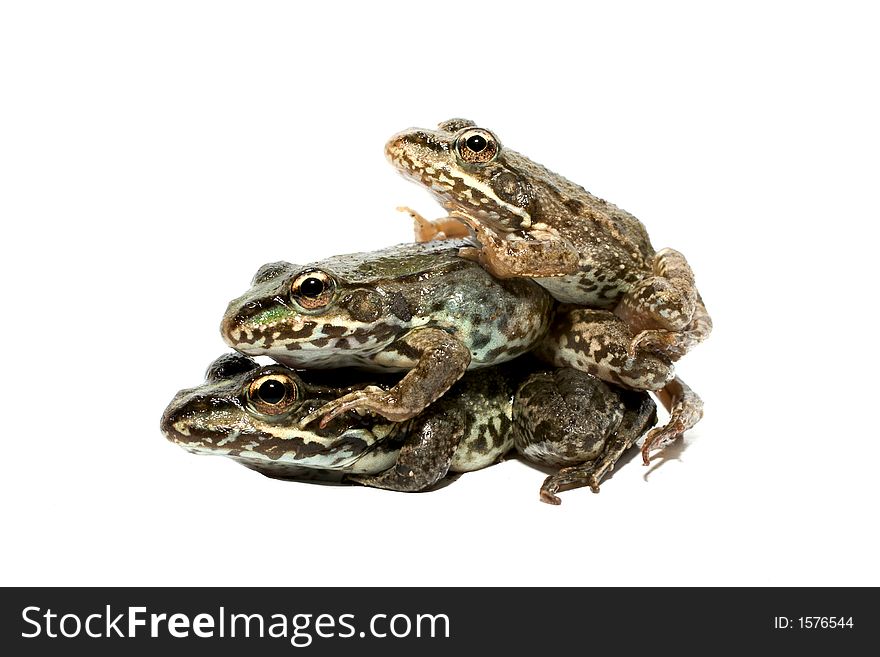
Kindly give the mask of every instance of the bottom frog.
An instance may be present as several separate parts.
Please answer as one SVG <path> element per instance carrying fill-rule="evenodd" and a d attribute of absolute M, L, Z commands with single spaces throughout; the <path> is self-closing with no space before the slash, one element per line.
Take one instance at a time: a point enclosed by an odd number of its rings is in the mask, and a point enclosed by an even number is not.
<path fill-rule="evenodd" d="M 494 464 L 512 449 L 533 463 L 560 469 L 546 478 L 539 495 L 544 502 L 559 504 L 558 492 L 587 485 L 596 493 L 601 481 L 622 454 L 656 423 L 656 406 L 646 393 L 619 389 L 571 368 L 550 369 L 527 356 L 497 367 L 469 373 L 442 398 L 413 419 L 397 423 L 373 415 L 341 414 L 321 429 L 314 425 L 300 427 L 300 420 L 331 399 L 366 386 L 390 387 L 395 381 L 352 370 L 298 371 L 276 364 L 261 366 L 250 358 L 229 353 L 212 362 L 202 386 L 180 391 L 163 413 L 161 431 L 171 441 L 193 453 L 225 455 L 270 477 L 354 482 L 378 488 L 411 492 L 429 489 L 450 473 L 473 471 Z"/>

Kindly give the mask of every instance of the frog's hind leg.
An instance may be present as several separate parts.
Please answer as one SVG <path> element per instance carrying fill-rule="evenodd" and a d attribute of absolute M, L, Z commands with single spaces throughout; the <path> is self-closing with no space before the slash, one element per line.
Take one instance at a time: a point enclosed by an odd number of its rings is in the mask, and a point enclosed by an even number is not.
<path fill-rule="evenodd" d="M 682 332 L 693 322 L 699 299 L 693 273 L 684 256 L 676 250 L 664 249 L 655 254 L 652 267 L 653 274 L 636 283 L 622 298 L 615 310 L 615 314 L 622 318 L 634 333 L 642 331 L 659 330 L 669 332 Z"/>
<path fill-rule="evenodd" d="M 409 214 L 413 220 L 415 241 L 420 243 L 436 240 L 470 237 L 471 233 L 469 227 L 453 216 L 433 220 L 429 220 L 411 208 L 401 206 L 397 210 Z"/>
<path fill-rule="evenodd" d="M 713 323 L 699 295 L 692 321 L 682 331 L 670 331 L 663 329 L 648 329 L 642 331 L 634 337 L 630 346 L 630 355 L 634 354 L 639 351 L 649 351 L 664 355 L 674 362 L 678 360 L 695 346 L 706 339 L 712 331 Z"/>
<path fill-rule="evenodd" d="M 537 353 L 546 361 L 560 367 L 571 367 L 591 374 L 603 380 L 639 390 L 660 390 L 674 378 L 674 369 L 669 359 L 664 355 L 642 350 L 632 355 L 629 350 L 633 337 L 627 325 L 619 318 L 609 311 L 572 307 L 561 307 L 550 330 L 537 349 Z"/>
<path fill-rule="evenodd" d="M 594 375 L 603 380 L 637 390 L 654 391 L 671 415 L 665 426 L 654 429 L 646 438 L 643 450 L 643 460 L 648 464 L 651 451 L 666 446 L 694 426 L 702 417 L 702 402 L 697 394 L 675 376 L 673 365 L 665 355 L 648 350 L 640 350 L 632 355 L 629 350 L 632 334 L 622 320 L 609 311 L 562 307 L 553 325 L 536 352 L 544 360 L 557 366 L 574 368 Z M 712 322 L 706 317 L 710 329 Z M 704 321 L 698 317 L 695 322 Z"/>
<path fill-rule="evenodd" d="M 400 451 L 395 465 L 376 475 L 351 475 L 345 479 L 372 487 L 403 492 L 417 492 L 431 487 L 448 473 L 455 452 L 465 433 L 466 420 L 464 411 L 453 404 L 445 404 L 441 401 L 431 407 L 415 420 L 409 434 Z"/>
<path fill-rule="evenodd" d="M 682 436 L 684 432 L 696 425 L 703 416 L 703 403 L 700 397 L 677 376 L 656 394 L 670 414 L 669 422 L 664 426 L 652 429 L 647 435 L 641 450 L 644 465 L 649 465 L 651 452 L 669 445 L 673 441 Z"/>
<path fill-rule="evenodd" d="M 644 434 L 647 429 L 656 423 L 656 407 L 648 395 L 642 395 L 641 402 L 637 407 L 629 409 L 616 433 L 609 439 L 602 453 L 597 459 L 573 466 L 563 468 L 557 473 L 547 477 L 540 490 L 541 501 L 556 505 L 562 503 L 556 493 L 580 487 L 589 487 L 595 494 L 600 491 L 599 484 L 614 467 L 619 458 Z"/>
<path fill-rule="evenodd" d="M 515 442 L 516 449 L 524 458 L 547 466 L 560 468 L 558 472 L 546 478 L 540 492 L 541 500 L 553 504 L 560 504 L 557 492 L 585 486 L 598 493 L 600 483 L 623 453 L 632 446 L 645 431 L 656 422 L 656 407 L 647 394 L 615 388 L 585 373 L 568 368 L 531 375 L 519 388 L 514 404 Z"/>

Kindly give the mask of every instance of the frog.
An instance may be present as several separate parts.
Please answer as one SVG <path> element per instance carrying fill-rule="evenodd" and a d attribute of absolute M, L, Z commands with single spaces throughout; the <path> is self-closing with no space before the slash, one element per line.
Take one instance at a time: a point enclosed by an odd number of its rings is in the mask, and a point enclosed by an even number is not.
<path fill-rule="evenodd" d="M 671 365 L 711 334 L 712 321 L 699 294 L 691 268 L 684 256 L 673 248 L 655 251 L 644 226 L 636 217 L 502 144 L 494 133 L 471 120 L 456 118 L 440 123 L 436 130 L 411 128 L 395 134 L 385 145 L 386 157 L 401 175 L 429 189 L 450 215 L 434 222 L 405 207 L 415 221 L 417 241 L 427 241 L 440 236 L 474 235 L 480 246 L 462 248 L 461 256 L 478 261 L 498 278 L 529 277 L 548 290 L 559 303 L 567 304 L 566 338 L 574 328 L 580 332 L 580 345 L 606 344 L 616 356 L 602 361 L 606 349 L 582 349 L 560 341 L 547 347 L 548 354 L 557 351 L 557 365 L 573 365 L 576 360 L 590 372 L 636 389 L 654 390 L 670 402 L 671 419 L 665 429 L 658 429 L 643 454 L 646 464 L 651 450 L 675 439 L 702 417 L 702 401 L 675 373 Z M 666 376 L 658 384 L 656 356 L 667 361 Z M 616 363 L 627 366 L 623 372 Z"/>
<path fill-rule="evenodd" d="M 387 389 L 368 387 L 346 393 L 303 418 L 304 424 L 319 419 L 323 426 L 339 414 L 352 410 L 375 413 L 391 421 L 408 421 L 442 396 L 466 371 L 503 363 L 535 348 L 549 330 L 556 304 L 544 289 L 528 279 L 498 280 L 477 263 L 458 257 L 460 249 L 476 246 L 471 239 L 451 239 L 398 245 L 370 252 L 339 255 L 301 266 L 285 262 L 268 263 L 257 271 L 247 292 L 230 302 L 221 323 L 221 334 L 229 346 L 247 356 L 267 356 L 281 364 L 306 369 L 349 367 L 388 372 L 405 372 L 399 382 Z"/>
<path fill-rule="evenodd" d="M 527 356 L 505 364 L 466 373 L 443 398 L 410 420 L 395 423 L 373 414 L 343 413 L 323 427 L 300 421 L 333 397 L 369 385 L 381 387 L 392 385 L 393 379 L 380 373 L 344 368 L 333 370 L 298 370 L 276 363 L 264 365 L 249 357 L 235 353 L 222 355 L 209 365 L 203 384 L 179 391 L 163 413 L 160 428 L 168 440 L 194 454 L 225 456 L 269 477 L 289 480 L 355 484 L 401 492 L 435 491 L 458 474 L 486 468 L 517 452 L 524 460 L 557 470 L 547 476 L 539 491 L 539 500 L 556 505 L 561 503 L 558 492 L 585 486 L 598 493 L 600 484 L 625 452 L 656 420 L 656 408 L 646 393 L 629 392 L 574 369 L 549 367 Z"/>

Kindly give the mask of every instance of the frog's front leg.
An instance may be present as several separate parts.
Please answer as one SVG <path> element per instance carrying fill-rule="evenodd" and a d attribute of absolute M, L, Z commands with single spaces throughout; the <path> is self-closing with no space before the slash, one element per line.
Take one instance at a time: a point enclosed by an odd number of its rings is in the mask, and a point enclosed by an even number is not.
<path fill-rule="evenodd" d="M 303 426 L 322 414 L 321 427 L 325 426 L 336 415 L 351 410 L 373 412 L 392 421 L 404 421 L 415 416 L 440 397 L 463 375 L 470 365 L 471 353 L 468 347 L 454 336 L 440 329 L 424 327 L 411 330 L 401 338 L 389 346 L 386 350 L 395 350 L 407 358 L 417 359 L 416 365 L 394 386 L 386 391 L 375 388 L 352 392 L 325 405 L 305 418 L 302 422 Z"/>
<path fill-rule="evenodd" d="M 376 475 L 351 475 L 345 479 L 371 487 L 404 492 L 417 492 L 432 486 L 446 475 L 452 462 L 455 451 L 464 436 L 466 419 L 464 409 L 452 404 L 444 404 L 442 399 L 415 419 L 409 434 L 400 451 L 395 465 Z"/>
<path fill-rule="evenodd" d="M 647 394 L 615 388 L 583 372 L 567 368 L 534 374 L 520 386 L 515 399 L 515 445 L 519 453 L 528 459 L 548 466 L 561 468 L 558 472 L 547 477 L 539 493 L 543 502 L 559 504 L 558 492 L 585 486 L 598 493 L 601 481 L 613 468 L 618 459 L 656 422 L 656 407 Z"/>
<path fill-rule="evenodd" d="M 402 206 L 396 210 L 409 214 L 413 220 L 415 241 L 420 243 L 437 240 L 456 238 L 465 238 L 471 235 L 470 229 L 458 219 L 450 216 L 434 220 L 429 220 L 416 211 L 408 207 Z"/>
<path fill-rule="evenodd" d="M 693 273 L 684 256 L 679 252 L 672 249 L 663 249 L 655 254 L 652 265 L 652 274 L 638 282 L 623 296 L 614 312 L 625 321 L 634 333 L 654 329 L 676 332 L 684 330 L 691 322 L 697 306 L 698 296 Z"/>
<path fill-rule="evenodd" d="M 568 241 L 560 237 L 543 233 L 537 234 L 521 231 L 502 237 L 479 222 L 471 219 L 466 215 L 456 212 L 450 212 L 451 217 L 458 217 L 470 226 L 481 246 L 460 249 L 461 256 L 478 262 L 495 277 L 500 279 L 523 277 L 553 277 L 575 274 L 579 268 L 579 255 L 577 249 Z"/>

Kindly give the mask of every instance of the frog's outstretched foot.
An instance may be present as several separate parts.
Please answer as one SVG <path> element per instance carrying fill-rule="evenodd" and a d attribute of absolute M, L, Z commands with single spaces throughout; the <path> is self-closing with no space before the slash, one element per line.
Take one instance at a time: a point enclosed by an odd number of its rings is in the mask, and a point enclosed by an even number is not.
<path fill-rule="evenodd" d="M 699 299 L 693 273 L 684 256 L 676 250 L 664 249 L 655 254 L 652 267 L 653 275 L 645 278 L 637 283 L 624 295 L 614 312 L 625 321 L 633 332 L 637 332 L 652 329 L 660 329 L 671 332 L 683 331 L 693 320 Z"/>
<path fill-rule="evenodd" d="M 402 206 L 396 210 L 409 214 L 413 220 L 415 241 L 421 243 L 436 240 L 470 237 L 471 233 L 470 229 L 458 219 L 451 216 L 434 220 L 429 220 L 416 211 L 408 207 Z"/>
<path fill-rule="evenodd" d="M 633 337 L 627 325 L 610 311 L 563 306 L 536 353 L 546 361 L 561 367 L 568 366 L 593 375 L 603 380 L 637 390 L 660 390 L 674 378 L 674 367 L 665 355 L 643 350 L 633 355 L 628 353 Z"/>
<path fill-rule="evenodd" d="M 696 308 L 691 323 L 681 331 L 671 331 L 664 329 L 651 329 L 643 330 L 635 336 L 630 345 L 629 352 L 631 356 L 635 356 L 639 351 L 651 352 L 664 356 L 674 363 L 710 335 L 713 326 L 712 321 L 701 299 L 698 297 Z"/>
<path fill-rule="evenodd" d="M 411 358 L 417 356 L 418 362 L 397 384 L 388 390 L 374 388 L 355 391 L 328 403 L 302 420 L 302 427 L 323 414 L 320 426 L 325 427 L 335 416 L 350 410 L 372 412 L 392 421 L 405 421 L 417 415 L 439 398 L 463 375 L 470 365 L 471 355 L 469 348 L 455 337 L 442 330 L 434 328 L 417 328 L 410 331 L 388 348 L 389 352 L 396 349 Z"/>
<path fill-rule="evenodd" d="M 464 436 L 466 420 L 463 408 L 447 406 L 420 416 L 401 449 L 394 466 L 376 475 L 350 475 L 345 479 L 371 487 L 404 492 L 417 492 L 431 487 L 447 474 L 456 449 Z"/>
<path fill-rule="evenodd" d="M 567 240 L 549 235 L 538 239 L 527 233 L 520 232 L 515 238 L 512 234 L 505 238 L 461 212 L 451 211 L 450 217 L 460 219 L 461 223 L 469 225 L 480 244 L 480 248 L 465 248 L 460 251 L 461 256 L 478 262 L 495 277 L 503 279 L 524 277 L 535 278 L 545 278 L 569 275 L 577 272 L 579 268 L 579 254 L 575 247 Z"/>
<path fill-rule="evenodd" d="M 581 487 L 589 487 L 594 493 L 598 493 L 601 476 L 596 473 L 595 462 L 590 461 L 580 465 L 567 467 L 554 474 L 547 477 L 540 489 L 540 498 L 543 502 L 554 505 L 561 505 L 561 500 L 556 493 Z"/>
<path fill-rule="evenodd" d="M 666 425 L 652 429 L 647 435 L 641 450 L 644 465 L 650 465 L 651 452 L 666 447 L 680 437 L 689 429 L 696 425 L 703 416 L 703 403 L 700 397 L 677 376 L 656 394 L 670 414 L 670 418 Z"/>

